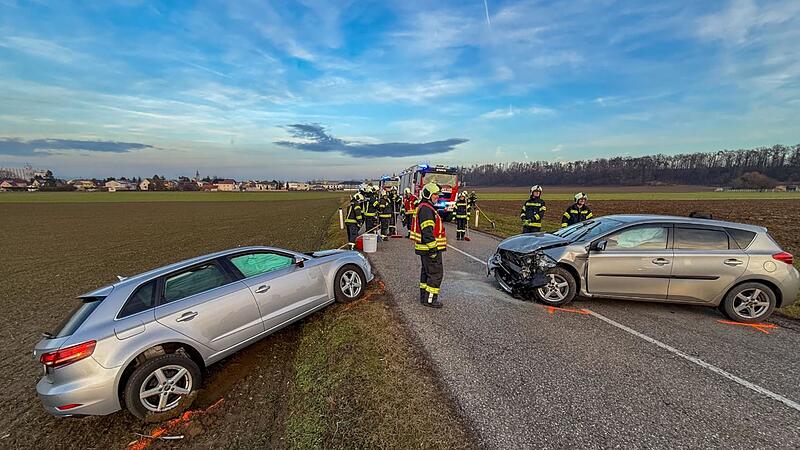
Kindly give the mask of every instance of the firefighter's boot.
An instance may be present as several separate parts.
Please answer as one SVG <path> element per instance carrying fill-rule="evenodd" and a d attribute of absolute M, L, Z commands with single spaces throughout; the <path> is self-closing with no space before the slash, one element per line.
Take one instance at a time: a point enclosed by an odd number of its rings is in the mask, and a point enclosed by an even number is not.
<path fill-rule="evenodd" d="M 438 299 L 438 294 L 428 293 L 426 300 L 424 304 L 429 307 L 436 308 L 442 308 L 442 304 Z"/>

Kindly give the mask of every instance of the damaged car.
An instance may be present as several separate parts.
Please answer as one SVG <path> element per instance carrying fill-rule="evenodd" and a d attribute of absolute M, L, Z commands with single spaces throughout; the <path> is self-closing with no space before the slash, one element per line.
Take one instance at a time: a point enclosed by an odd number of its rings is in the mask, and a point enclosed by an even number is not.
<path fill-rule="evenodd" d="M 800 289 L 800 275 L 793 265 L 793 256 L 781 249 L 764 227 L 691 217 L 636 215 L 613 215 L 582 222 L 551 233 L 532 233 L 513 236 L 501 242 L 487 263 L 489 274 L 493 275 L 502 289 L 515 297 L 534 300 L 553 306 L 568 304 L 577 296 L 704 305 L 717 307 L 731 319 L 741 322 L 756 322 L 765 320 L 776 308 L 793 304 Z"/>

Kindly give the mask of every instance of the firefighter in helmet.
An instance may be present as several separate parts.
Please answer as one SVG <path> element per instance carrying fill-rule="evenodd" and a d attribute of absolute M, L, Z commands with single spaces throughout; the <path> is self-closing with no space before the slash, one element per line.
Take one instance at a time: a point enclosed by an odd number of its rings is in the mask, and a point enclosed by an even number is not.
<path fill-rule="evenodd" d="M 347 228 L 348 242 L 351 250 L 355 249 L 355 243 L 364 218 L 362 214 L 361 204 L 363 201 L 363 194 L 356 192 L 351 198 L 348 208 L 345 220 L 346 228 Z"/>
<path fill-rule="evenodd" d="M 430 182 L 423 187 L 416 216 L 411 231 L 411 236 L 415 243 L 415 253 L 421 256 L 420 297 L 420 301 L 423 305 L 435 308 L 441 308 L 442 304 L 439 300 L 439 292 L 443 277 L 442 253 L 446 250 L 447 246 L 444 223 L 433 205 L 438 201 L 440 189 L 436 183 Z"/>
<path fill-rule="evenodd" d="M 386 190 L 381 189 L 380 191 L 376 209 L 379 218 L 380 230 L 379 234 L 383 240 L 388 240 L 388 231 L 390 220 L 392 217 L 392 211 L 393 205 Z"/>
<path fill-rule="evenodd" d="M 374 228 L 378 225 L 377 203 L 376 192 L 372 185 L 368 185 L 366 190 L 365 199 L 365 205 L 363 209 L 363 214 L 365 217 L 365 232 L 372 232 Z"/>
<path fill-rule="evenodd" d="M 593 218 L 592 212 L 590 208 L 587 204 L 588 198 L 587 194 L 580 192 L 574 195 L 575 203 L 569 206 L 564 213 L 562 219 L 561 228 L 565 227 Z"/>
<path fill-rule="evenodd" d="M 400 210 L 402 201 L 398 192 L 398 187 L 393 185 L 389 193 L 389 200 L 391 207 L 391 217 L 389 223 L 388 229 L 390 235 L 397 235 L 396 226 L 397 216 Z"/>
<path fill-rule="evenodd" d="M 542 188 L 539 184 L 531 187 L 530 192 L 530 196 L 523 205 L 520 216 L 522 223 L 522 233 L 531 233 L 541 231 L 542 222 L 546 210 L 545 201 L 541 198 L 542 194 Z"/>
<path fill-rule="evenodd" d="M 413 225 L 414 220 L 416 213 L 416 203 L 417 199 L 415 195 L 412 193 L 411 189 L 407 187 L 404 191 L 403 205 L 404 215 L 405 220 L 404 225 L 407 230 L 407 237 L 411 237 L 410 235 L 410 231 Z"/>
<path fill-rule="evenodd" d="M 464 240 L 469 219 L 470 209 L 466 193 L 461 191 L 455 204 L 455 218 L 457 233 L 457 240 L 461 241 Z"/>

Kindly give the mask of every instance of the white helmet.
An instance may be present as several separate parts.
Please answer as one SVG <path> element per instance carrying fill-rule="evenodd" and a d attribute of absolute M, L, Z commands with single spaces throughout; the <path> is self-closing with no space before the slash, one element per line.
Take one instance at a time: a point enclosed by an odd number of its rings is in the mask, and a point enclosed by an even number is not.
<path fill-rule="evenodd" d="M 536 191 L 538 191 L 541 193 L 543 190 L 541 186 L 539 185 L 535 185 L 531 187 L 530 192 L 532 193 Z"/>
<path fill-rule="evenodd" d="M 364 200 L 364 198 L 362 194 L 357 192 L 353 195 L 353 199 L 358 202 L 360 202 Z"/>
<path fill-rule="evenodd" d="M 575 202 L 577 202 L 582 199 L 588 200 L 588 195 L 582 192 L 578 192 L 580 193 L 575 194 L 574 198 L 575 200 Z"/>
<path fill-rule="evenodd" d="M 404 189 L 404 193 L 408 195 L 409 194 L 411 194 L 411 189 L 407 187 L 407 188 Z"/>

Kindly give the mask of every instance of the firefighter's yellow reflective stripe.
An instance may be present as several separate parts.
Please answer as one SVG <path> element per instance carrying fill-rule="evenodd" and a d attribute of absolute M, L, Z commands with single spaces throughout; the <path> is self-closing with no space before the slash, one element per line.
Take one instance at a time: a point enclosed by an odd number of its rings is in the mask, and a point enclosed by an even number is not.
<path fill-rule="evenodd" d="M 589 219 L 593 217 L 593 215 L 590 211 L 586 216 L 586 219 Z"/>
<path fill-rule="evenodd" d="M 434 249 L 438 247 L 438 242 L 436 241 L 432 241 L 426 244 L 422 244 L 425 245 L 430 249 Z"/>
<path fill-rule="evenodd" d="M 369 217 L 373 217 L 377 214 L 375 213 L 366 212 L 363 214 Z"/>
<path fill-rule="evenodd" d="M 380 214 L 379 217 L 382 218 L 390 218 L 393 216 L 390 214 Z"/>
<path fill-rule="evenodd" d="M 428 285 L 426 283 L 420 282 L 419 287 L 422 289 L 427 289 L 428 287 Z"/>
<path fill-rule="evenodd" d="M 541 222 L 538 222 L 525 220 L 523 223 L 524 226 L 532 226 L 541 227 Z"/>
<path fill-rule="evenodd" d="M 424 229 L 428 227 L 434 227 L 435 225 L 435 221 L 433 220 L 425 220 L 427 221 L 423 221 L 420 225 L 420 229 Z"/>
<path fill-rule="evenodd" d="M 415 243 L 415 250 L 428 251 L 431 249 L 425 244 L 421 244 L 417 243 L 416 245 Z"/>
<path fill-rule="evenodd" d="M 432 286 L 427 286 L 426 291 L 432 294 L 438 295 L 440 291 L 440 288 L 430 287 Z"/>
<path fill-rule="evenodd" d="M 468 216 L 466 215 L 457 214 L 455 217 L 458 219 L 461 218 L 465 218 Z"/>
<path fill-rule="evenodd" d="M 353 219 L 345 219 L 345 223 L 357 223 L 357 220 Z"/>
<path fill-rule="evenodd" d="M 570 211 L 565 211 L 563 216 L 568 219 L 572 218 L 571 217 L 570 213 L 568 212 Z"/>

